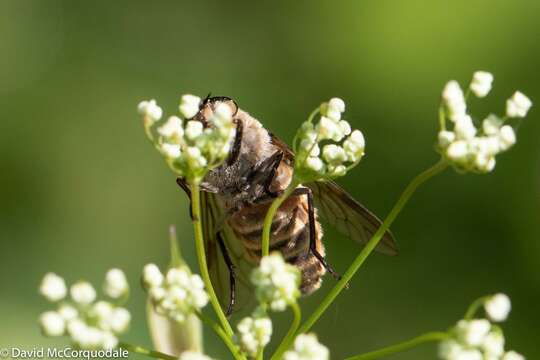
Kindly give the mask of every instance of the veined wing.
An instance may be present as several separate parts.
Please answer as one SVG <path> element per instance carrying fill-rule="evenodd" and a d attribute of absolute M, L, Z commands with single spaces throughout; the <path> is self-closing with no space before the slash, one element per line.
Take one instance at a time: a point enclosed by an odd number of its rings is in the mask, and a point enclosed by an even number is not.
<path fill-rule="evenodd" d="M 333 181 L 315 182 L 306 184 L 313 192 L 315 205 L 318 210 L 318 214 L 328 223 L 334 227 L 343 234 L 354 240 L 364 244 L 368 242 L 372 235 L 375 233 L 382 223 L 374 214 L 348 194 L 348 193 Z M 376 250 L 384 254 L 391 255 L 397 254 L 397 247 L 391 231 L 387 231 L 376 248 Z M 285 157 L 291 161 L 294 161 L 294 153 L 282 140 L 270 133 L 272 144 L 284 152 Z"/>
<path fill-rule="evenodd" d="M 206 192 L 201 192 L 201 219 L 205 243 L 206 257 L 212 284 L 224 311 L 228 308 L 230 296 L 230 285 L 229 270 L 226 264 L 217 239 L 217 231 L 220 230 L 221 234 L 229 255 L 235 267 L 236 283 L 236 303 L 233 310 L 237 311 L 254 304 L 252 284 L 249 279 L 253 266 L 246 259 L 245 251 L 240 240 L 236 238 L 232 229 L 226 224 L 219 223 L 223 220 L 223 212 L 220 207 L 214 194 Z"/>
<path fill-rule="evenodd" d="M 314 197 L 314 202 L 319 214 L 325 221 L 350 238 L 363 244 L 367 243 L 372 236 L 378 229 L 382 223 L 373 213 L 354 199 L 343 189 L 333 181 L 326 182 L 314 182 L 305 185 L 312 189 Z M 394 238 L 390 231 L 387 231 L 376 248 L 377 251 L 387 255 L 396 255 L 398 251 Z"/>

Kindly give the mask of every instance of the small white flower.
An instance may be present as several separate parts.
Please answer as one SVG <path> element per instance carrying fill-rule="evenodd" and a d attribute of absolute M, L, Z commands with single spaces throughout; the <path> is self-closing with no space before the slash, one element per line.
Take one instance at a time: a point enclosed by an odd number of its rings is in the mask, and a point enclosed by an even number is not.
<path fill-rule="evenodd" d="M 532 105 L 531 100 L 527 96 L 517 90 L 512 96 L 512 97 L 507 100 L 506 105 L 506 116 L 513 118 L 524 118 Z"/>
<path fill-rule="evenodd" d="M 198 147 L 192 146 L 191 146 L 187 148 L 186 153 L 186 158 L 191 168 L 196 169 L 200 169 L 206 166 L 207 162 L 206 158 L 202 155 L 201 151 Z"/>
<path fill-rule="evenodd" d="M 325 360 L 329 359 L 329 350 L 323 345 L 318 342 L 317 337 L 313 334 L 300 334 L 295 340 L 293 349 L 286 352 L 283 357 L 284 360 Z"/>
<path fill-rule="evenodd" d="M 446 151 L 446 155 L 452 160 L 456 161 L 460 161 L 462 160 L 467 156 L 468 152 L 468 147 L 466 142 L 462 140 L 459 140 L 454 142 L 449 145 Z"/>
<path fill-rule="evenodd" d="M 487 118 L 483 120 L 482 124 L 483 132 L 487 135 L 494 135 L 498 134 L 499 130 L 504 122 L 501 119 L 496 116 L 492 114 L 490 114 Z"/>
<path fill-rule="evenodd" d="M 464 95 L 462 90 L 458 82 L 454 80 L 450 80 L 445 86 L 442 95 L 443 100 L 449 112 L 449 116 L 452 121 L 455 121 L 462 116 L 466 115 L 466 105 Z"/>
<path fill-rule="evenodd" d="M 129 311 L 124 308 L 119 307 L 113 310 L 110 317 L 109 322 L 112 331 L 119 334 L 125 332 L 128 328 L 130 323 L 131 317 Z"/>
<path fill-rule="evenodd" d="M 43 333 L 48 336 L 60 336 L 64 334 L 65 330 L 65 322 L 63 317 L 59 313 L 52 311 L 48 311 L 40 315 L 39 320 Z"/>
<path fill-rule="evenodd" d="M 352 130 L 350 125 L 348 121 L 344 120 L 340 120 L 338 124 L 343 134 L 347 136 L 350 135 Z"/>
<path fill-rule="evenodd" d="M 347 160 L 351 162 L 355 162 L 359 160 L 363 157 L 365 149 L 365 138 L 360 130 L 354 130 L 350 135 L 343 143 L 343 148 L 347 156 Z"/>
<path fill-rule="evenodd" d="M 182 126 L 182 121 L 179 117 L 175 116 L 170 116 L 165 124 L 158 128 L 157 131 L 158 133 L 168 139 L 174 139 L 177 141 L 182 138 L 184 134 L 184 130 Z"/>
<path fill-rule="evenodd" d="M 99 301 L 94 304 L 93 305 L 91 309 L 90 314 L 97 319 L 99 323 L 103 324 L 103 327 L 106 327 L 108 330 L 108 322 L 113 311 L 113 307 L 112 304 L 106 301 Z"/>
<path fill-rule="evenodd" d="M 477 130 L 473 123 L 471 117 L 467 115 L 459 117 L 455 120 L 455 124 L 454 131 L 456 135 L 457 139 L 461 139 L 468 140 L 472 139 L 476 134 Z"/>
<path fill-rule="evenodd" d="M 39 290 L 44 297 L 50 301 L 55 302 L 65 298 L 67 292 L 67 288 L 65 282 L 63 278 L 53 273 L 47 273 L 44 277 L 41 283 Z"/>
<path fill-rule="evenodd" d="M 487 320 L 483 319 L 475 319 L 471 320 L 460 320 L 457 325 L 456 329 L 458 333 L 458 337 L 466 344 L 470 346 L 477 346 L 481 345 L 491 328 L 491 324 Z"/>
<path fill-rule="evenodd" d="M 91 284 L 85 281 L 79 281 L 71 286 L 70 291 L 71 298 L 77 303 L 82 305 L 86 305 L 91 303 L 95 300 L 96 296 L 96 292 L 94 288 L 93 288 Z"/>
<path fill-rule="evenodd" d="M 438 354 L 441 359 L 449 360 L 453 360 L 458 359 L 458 357 L 461 353 L 463 351 L 463 347 L 459 343 L 453 339 L 442 341 L 439 345 L 438 350 Z"/>
<path fill-rule="evenodd" d="M 185 351 L 180 355 L 179 360 L 212 360 L 211 358 L 201 353 L 192 351 Z"/>
<path fill-rule="evenodd" d="M 188 121 L 186 125 L 185 132 L 186 137 L 190 140 L 194 140 L 198 137 L 203 133 L 203 126 L 202 122 L 194 120 L 190 121 Z"/>
<path fill-rule="evenodd" d="M 498 293 L 490 298 L 484 303 L 484 307 L 487 314 L 489 318 L 493 321 L 497 322 L 501 322 L 506 320 L 511 309 L 511 302 L 508 296 L 502 293 Z"/>
<path fill-rule="evenodd" d="M 182 96 L 180 105 L 179 106 L 179 110 L 185 118 L 189 119 L 193 117 L 199 112 L 199 108 L 201 101 L 202 100 L 198 97 L 193 95 L 187 94 Z"/>
<path fill-rule="evenodd" d="M 143 282 L 149 291 L 149 296 L 156 311 L 161 314 L 179 322 L 183 322 L 192 311 L 197 311 L 207 305 L 209 299 L 204 289 L 204 284 L 200 276 L 190 273 L 188 268 L 184 266 L 170 269 L 164 278 L 155 265 L 151 264 L 144 268 Z"/>
<path fill-rule="evenodd" d="M 310 151 L 309 156 L 313 156 L 316 157 L 320 155 L 321 153 L 321 147 L 320 149 L 319 144 L 316 144 L 309 148 L 312 150 Z"/>
<path fill-rule="evenodd" d="M 503 355 L 504 351 L 504 345 L 505 341 L 503 335 L 499 332 L 490 332 L 485 338 L 482 344 L 482 349 L 486 355 L 492 356 L 497 358 Z"/>
<path fill-rule="evenodd" d="M 161 144 L 160 149 L 162 153 L 166 158 L 173 159 L 180 157 L 181 153 L 180 145 L 174 144 L 165 143 Z"/>
<path fill-rule="evenodd" d="M 138 104 L 138 111 L 140 115 L 146 116 L 151 119 L 151 120 L 156 121 L 160 120 L 162 116 L 162 109 L 159 107 L 154 99 L 147 101 L 143 101 Z"/>
<path fill-rule="evenodd" d="M 106 273 L 104 287 L 104 292 L 110 297 L 114 299 L 120 298 L 126 294 L 129 290 L 129 286 L 125 275 L 123 271 L 119 269 L 111 269 Z"/>
<path fill-rule="evenodd" d="M 346 174 L 347 168 L 343 165 L 339 165 L 334 167 L 329 168 L 329 173 L 333 176 L 343 176 Z"/>
<path fill-rule="evenodd" d="M 507 351 L 502 358 L 502 360 L 525 360 L 525 357 L 522 355 L 514 351 Z"/>
<path fill-rule="evenodd" d="M 494 168 L 496 164 L 496 161 L 494 156 L 488 153 L 482 152 L 477 152 L 475 156 L 475 165 L 478 170 L 482 172 L 491 172 Z"/>
<path fill-rule="evenodd" d="M 344 135 L 341 128 L 340 128 L 339 124 L 327 117 L 323 116 L 320 120 L 316 127 L 316 132 L 317 130 L 319 140 L 324 140 L 331 139 L 334 141 L 341 141 Z"/>
<path fill-rule="evenodd" d="M 320 108 L 321 114 L 329 119 L 333 120 L 334 122 L 338 122 L 341 118 L 341 113 L 345 112 L 345 104 L 343 100 L 339 98 L 331 98 L 328 103 L 323 103 Z"/>
<path fill-rule="evenodd" d="M 63 304 L 58 308 L 58 312 L 66 322 L 67 322 L 74 319 L 78 317 L 78 312 L 75 307 L 72 306 L 67 304 Z"/>
<path fill-rule="evenodd" d="M 323 151 L 323 157 L 326 162 L 330 164 L 337 165 L 341 164 L 342 163 L 347 160 L 347 156 L 344 149 L 341 147 L 334 144 L 329 144 L 324 146 Z"/>
<path fill-rule="evenodd" d="M 324 163 L 322 161 L 319 157 L 313 157 L 311 156 L 306 159 L 306 166 L 310 169 L 316 172 L 320 172 L 322 171 L 324 167 Z"/>
<path fill-rule="evenodd" d="M 509 125 L 505 125 L 500 128 L 499 135 L 500 143 L 499 143 L 501 151 L 502 150 L 506 150 L 508 149 L 516 143 L 516 135 L 514 129 Z"/>
<path fill-rule="evenodd" d="M 237 324 L 238 334 L 238 338 L 241 348 L 248 354 L 254 356 L 258 353 L 258 351 L 268 344 L 270 340 L 272 332 L 272 323 L 270 319 L 266 317 L 258 317 L 254 318 L 250 317 L 245 317 Z"/>
<path fill-rule="evenodd" d="M 473 74 L 473 78 L 471 83 L 470 88 L 477 97 L 485 97 L 490 91 L 492 87 L 493 77 L 491 73 L 483 71 L 478 71 Z"/>
<path fill-rule="evenodd" d="M 438 141 L 439 145 L 441 148 L 445 148 L 451 144 L 455 139 L 456 137 L 454 132 L 450 131 L 443 131 L 445 130 L 438 132 Z"/>
<path fill-rule="evenodd" d="M 148 288 L 159 287 L 162 283 L 164 278 L 163 275 L 159 269 L 155 264 L 148 264 L 144 267 L 143 272 L 143 281 L 144 285 Z"/>
<path fill-rule="evenodd" d="M 225 104 L 226 103 L 221 103 L 215 108 L 214 113 L 214 121 L 218 120 L 225 121 L 229 121 L 231 120 L 233 115 L 231 107 Z"/>
<path fill-rule="evenodd" d="M 331 98 L 328 103 L 328 107 L 336 110 L 342 113 L 345 112 L 345 103 L 342 99 L 335 97 L 333 98 Z"/>
<path fill-rule="evenodd" d="M 280 253 L 273 253 L 268 256 L 262 258 L 260 262 L 260 266 L 252 271 L 251 280 L 256 287 L 255 292 L 260 303 L 268 303 L 273 311 L 283 311 L 289 303 L 294 303 L 300 294 L 298 288 L 300 281 L 300 274 L 296 267 L 286 263 Z"/>
<path fill-rule="evenodd" d="M 455 360 L 483 360 L 483 356 L 481 352 L 479 350 L 475 349 L 464 349 L 456 356 Z M 450 359 L 453 360 L 455 359 Z"/>
<path fill-rule="evenodd" d="M 113 333 L 107 332 L 103 332 L 102 335 L 101 343 L 101 347 L 104 349 L 113 349 L 117 347 L 118 345 L 118 339 Z"/>

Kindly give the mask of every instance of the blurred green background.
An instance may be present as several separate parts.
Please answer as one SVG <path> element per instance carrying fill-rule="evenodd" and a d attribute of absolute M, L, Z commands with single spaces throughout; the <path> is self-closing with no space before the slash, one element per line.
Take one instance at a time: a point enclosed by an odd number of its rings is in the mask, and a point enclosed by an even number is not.
<path fill-rule="evenodd" d="M 99 285 L 107 268 L 117 266 L 129 273 L 133 294 L 130 305 L 135 321 L 125 340 L 150 346 L 144 319 L 144 295 L 137 282 L 142 266 L 150 261 L 165 265 L 168 259 L 167 226 L 177 224 L 184 250 L 194 265 L 193 246 L 185 196 L 175 185 L 174 177 L 144 137 L 136 106 L 141 99 L 156 98 L 168 114 L 175 111 L 181 93 L 228 95 L 287 142 L 312 108 L 334 95 L 347 101 L 347 118 L 367 136 L 367 158 L 340 183 L 378 215 L 385 215 L 411 177 L 437 160 L 433 147 L 437 128 L 437 109 L 442 86 L 452 77 L 466 85 L 475 69 L 495 73 L 494 89 L 487 99 L 473 101 L 473 111 L 480 117 L 491 111 L 503 112 L 505 99 L 518 89 L 540 104 L 539 1 L 275 1 L 271 2 L 169 1 L 0 1 L 0 103 L 2 110 L 0 138 L 0 225 L 1 247 L 0 346 L 30 347 L 65 344 L 64 339 L 52 340 L 41 337 L 35 319 L 48 306 L 36 293 L 42 274 L 54 270 L 71 282 L 83 277 Z M 534 107 L 520 129 L 515 149 L 499 157 L 496 170 L 487 176 L 459 175 L 450 170 L 423 186 L 393 226 L 402 253 L 396 258 L 373 256 L 344 293 L 314 328 L 336 359 L 377 348 L 431 330 L 445 329 L 459 319 L 473 298 L 502 290 L 512 297 L 514 310 L 504 327 L 508 345 L 533 359 L 540 358 L 540 225 L 540 120 Z M 329 261 L 342 273 L 360 248 L 328 229 L 326 239 Z M 395 356 L 399 359 L 432 359 L 437 356 L 434 344 Z M 307 315 L 335 282 L 328 276 L 322 290 L 301 302 Z M 216 357 L 227 359 L 225 347 L 210 333 L 206 350 Z M 289 314 L 278 315 L 278 327 L 283 330 Z"/>

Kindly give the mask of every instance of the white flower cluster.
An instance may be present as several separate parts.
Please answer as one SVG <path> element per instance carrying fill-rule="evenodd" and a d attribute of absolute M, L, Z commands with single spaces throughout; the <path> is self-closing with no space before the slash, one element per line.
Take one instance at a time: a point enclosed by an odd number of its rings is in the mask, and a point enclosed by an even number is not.
<path fill-rule="evenodd" d="M 221 103 L 213 112 L 212 116 L 206 124 L 198 120 L 183 121 L 179 116 L 170 116 L 165 123 L 157 128 L 158 139 L 152 135 L 151 129 L 161 117 L 162 111 L 156 104 L 154 100 L 140 102 L 138 109 L 140 114 L 144 116 L 147 134 L 172 168 L 182 177 L 198 179 L 202 178 L 207 170 L 217 166 L 225 160 L 229 153 L 236 130 L 232 120 L 232 111 L 230 107 Z M 198 96 L 191 95 L 183 95 L 179 109 L 185 119 L 190 119 L 198 113 L 201 100 Z"/>
<path fill-rule="evenodd" d="M 182 266 L 169 269 L 165 276 L 155 264 L 147 264 L 143 270 L 143 283 L 149 294 L 149 297 L 157 313 L 158 313 L 178 322 L 184 322 L 188 315 L 203 308 L 208 302 L 209 298 L 204 289 L 204 283 L 199 275 L 191 273 L 187 266 Z"/>
<path fill-rule="evenodd" d="M 466 98 L 458 82 L 453 80 L 447 83 L 443 91 L 442 96 L 445 112 L 453 125 L 453 130 L 446 130 L 446 121 L 442 122 L 440 131 L 438 135 L 438 147 L 440 152 L 458 169 L 462 171 L 470 171 L 484 173 L 492 171 L 496 163 L 495 156 L 507 150 L 516 143 L 516 135 L 513 127 L 505 123 L 506 119 L 492 114 L 482 121 L 482 125 L 477 129 L 472 118 L 467 112 Z M 524 117 L 532 104 L 530 100 L 520 92 L 516 92 L 507 102 L 506 116 L 507 118 Z M 493 79 L 493 75 L 479 70 L 474 75 L 469 89 L 479 97 L 484 97 L 489 93 Z"/>
<path fill-rule="evenodd" d="M 53 273 L 49 273 L 44 276 L 39 289 L 41 294 L 50 301 L 58 304 L 56 311 L 46 311 L 40 315 L 39 322 L 44 334 L 48 336 L 59 336 L 68 335 L 76 346 L 85 349 L 106 349 L 115 348 L 118 343 L 118 335 L 122 334 L 128 329 L 131 318 L 130 313 L 124 308 L 103 300 L 95 302 L 96 298 L 96 291 L 90 283 L 84 281 L 80 281 L 72 285 L 69 290 L 71 301 L 66 300 L 68 290 L 63 278 Z M 125 298 L 130 291 L 124 273 L 118 269 L 111 269 L 105 277 L 104 288 L 105 294 L 113 299 Z"/>
<path fill-rule="evenodd" d="M 211 358 L 201 353 L 192 351 L 185 351 L 180 355 L 178 359 L 181 360 L 212 360 Z"/>
<path fill-rule="evenodd" d="M 255 286 L 255 294 L 260 304 L 268 304 L 273 311 L 284 311 L 288 305 L 296 301 L 300 294 L 299 288 L 300 280 L 300 274 L 298 270 L 295 266 L 286 263 L 280 253 L 275 252 L 261 259 L 259 267 L 253 270 L 251 277 L 251 281 Z"/>
<path fill-rule="evenodd" d="M 243 318 L 237 325 L 238 334 L 237 337 L 237 341 L 244 352 L 250 356 L 255 357 L 270 341 L 272 333 L 272 324 L 271 319 L 261 314 Z"/>
<path fill-rule="evenodd" d="M 525 360 L 523 356 L 514 351 L 505 351 L 505 341 L 502 329 L 498 326 L 485 319 L 472 319 L 470 320 L 460 320 L 451 331 L 451 338 L 442 342 L 439 347 L 439 355 L 441 359 L 448 360 Z M 503 294 L 496 294 L 486 299 L 484 303 L 484 308 L 489 318 L 493 321 L 504 321 L 507 317 L 511 307 L 509 298 Z"/>
<path fill-rule="evenodd" d="M 284 360 L 329 360 L 329 350 L 323 345 L 319 343 L 317 337 L 313 334 L 300 334 L 295 340 L 294 345 L 294 349 L 286 352 L 283 357 Z"/>
<path fill-rule="evenodd" d="M 340 98 L 332 98 L 327 103 L 323 103 L 318 110 L 321 115 L 318 123 L 314 125 L 311 118 L 302 125 L 295 139 L 294 148 L 298 160 L 295 164 L 299 173 L 309 178 L 333 178 L 345 175 L 347 171 L 358 163 L 364 154 L 365 140 L 361 131 L 357 130 L 352 131 L 350 124 L 340 117 L 345 110 L 345 103 Z"/>

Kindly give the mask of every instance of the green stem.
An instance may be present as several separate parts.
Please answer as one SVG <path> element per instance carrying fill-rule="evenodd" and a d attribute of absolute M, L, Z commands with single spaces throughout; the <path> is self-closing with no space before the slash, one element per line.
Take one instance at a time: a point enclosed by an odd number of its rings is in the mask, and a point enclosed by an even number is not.
<path fill-rule="evenodd" d="M 489 299 L 489 296 L 485 296 L 477 299 L 470 305 L 465 314 L 464 317 L 465 320 L 469 320 L 473 318 L 473 317 L 480 307 L 482 307 L 485 302 L 485 301 Z"/>
<path fill-rule="evenodd" d="M 178 267 L 184 264 L 178 244 L 177 236 L 176 233 L 176 229 L 174 225 L 171 225 L 169 228 L 170 251 L 171 253 L 171 267 Z"/>
<path fill-rule="evenodd" d="M 196 251 L 202 278 L 205 284 L 206 289 L 210 297 L 210 301 L 223 329 L 229 338 L 232 338 L 234 333 L 222 309 L 212 285 L 207 265 L 201 221 L 200 196 L 200 191 L 199 184 L 195 181 L 190 184 L 191 190 L 191 199 L 194 231 L 195 237 Z"/>
<path fill-rule="evenodd" d="M 128 351 L 140 354 L 157 359 L 172 360 L 177 360 L 177 357 L 169 355 L 153 350 L 147 349 L 143 347 L 137 345 L 133 345 L 126 343 L 121 342 L 117 347 L 122 348 L 128 350 Z"/>
<path fill-rule="evenodd" d="M 284 352 L 290 347 L 294 340 L 297 331 L 301 321 L 301 312 L 300 308 L 297 303 L 293 303 L 290 305 L 294 315 L 293 321 L 290 328 L 285 337 L 280 344 L 274 354 L 271 358 L 271 360 L 277 360 L 281 359 Z"/>
<path fill-rule="evenodd" d="M 340 293 L 347 285 L 351 279 L 374 249 L 417 188 L 427 180 L 446 169 L 448 165 L 445 160 L 441 158 L 439 162 L 418 175 L 410 182 L 380 227 L 368 242 L 356 258 L 342 277 L 304 324 L 300 328 L 299 333 L 303 333 L 307 332 L 331 304 Z"/>
<path fill-rule="evenodd" d="M 216 334 L 220 337 L 228 348 L 235 359 L 240 360 L 244 360 L 245 358 L 241 353 L 237 346 L 232 340 L 216 322 L 211 319 L 200 312 L 197 312 L 196 314 L 202 322 L 213 329 Z"/>
<path fill-rule="evenodd" d="M 264 221 L 262 237 L 262 256 L 268 256 L 269 252 L 270 239 L 270 235 L 271 227 L 275 213 L 279 207 L 288 197 L 294 190 L 298 184 L 293 181 L 286 190 L 277 198 L 273 201 L 267 213 Z"/>
<path fill-rule="evenodd" d="M 390 346 L 374 351 L 346 358 L 346 360 L 366 360 L 377 359 L 385 356 L 390 355 L 410 349 L 422 344 L 430 342 L 434 342 L 443 340 L 447 338 L 448 334 L 444 332 L 430 332 L 400 343 Z"/>

